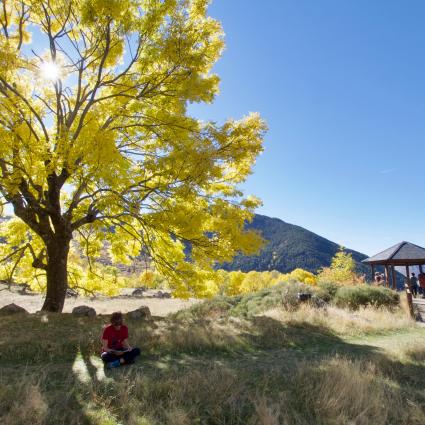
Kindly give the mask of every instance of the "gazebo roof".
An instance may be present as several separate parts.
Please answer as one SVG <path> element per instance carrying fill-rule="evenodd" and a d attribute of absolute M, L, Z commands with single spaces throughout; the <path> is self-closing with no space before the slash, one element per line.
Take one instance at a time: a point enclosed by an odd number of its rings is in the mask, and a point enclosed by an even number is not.
<path fill-rule="evenodd" d="M 416 265 L 425 264 L 425 249 L 417 245 L 413 244 L 409 242 L 402 242 L 385 250 L 373 256 L 362 261 L 362 262 L 372 264 L 383 264 L 406 265 Z"/>

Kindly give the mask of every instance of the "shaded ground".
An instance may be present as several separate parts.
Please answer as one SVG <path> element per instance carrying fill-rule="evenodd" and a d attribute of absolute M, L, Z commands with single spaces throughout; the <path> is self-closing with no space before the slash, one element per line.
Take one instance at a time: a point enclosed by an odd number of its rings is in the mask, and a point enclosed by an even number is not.
<path fill-rule="evenodd" d="M 308 323 L 283 322 L 267 316 L 258 316 L 247 320 L 234 318 L 198 319 L 190 321 L 171 319 L 129 323 L 131 342 L 142 348 L 142 357 L 134 366 L 105 371 L 99 357 L 99 334 L 104 318 L 75 318 L 69 315 L 37 315 L 5 318 L 0 333 L 0 406 L 4 424 L 136 424 L 147 425 L 236 424 L 240 425 L 317 424 L 370 424 L 377 425 L 398 424 L 423 425 L 425 421 L 425 329 L 411 325 L 404 329 L 347 337 L 332 331 L 327 326 Z M 408 351 L 404 349 L 413 343 L 421 343 Z"/>

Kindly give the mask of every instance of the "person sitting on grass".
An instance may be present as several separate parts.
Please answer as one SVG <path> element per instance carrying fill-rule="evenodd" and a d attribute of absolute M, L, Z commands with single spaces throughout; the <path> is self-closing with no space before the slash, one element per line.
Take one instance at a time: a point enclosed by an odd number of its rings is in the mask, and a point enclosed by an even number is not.
<path fill-rule="evenodd" d="M 123 323 L 123 316 L 121 312 L 115 312 L 111 314 L 110 325 L 105 327 L 102 336 L 102 352 L 101 357 L 107 368 L 112 368 L 121 366 L 121 365 L 134 363 L 134 359 L 140 354 L 140 349 L 131 347 L 128 342 L 128 328 Z"/>

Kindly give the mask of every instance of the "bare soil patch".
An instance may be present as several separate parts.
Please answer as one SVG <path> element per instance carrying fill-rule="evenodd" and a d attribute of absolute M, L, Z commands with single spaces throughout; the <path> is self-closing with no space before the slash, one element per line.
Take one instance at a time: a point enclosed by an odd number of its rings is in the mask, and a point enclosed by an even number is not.
<path fill-rule="evenodd" d="M 149 290 L 145 292 L 143 297 L 135 297 L 131 296 L 133 289 L 129 289 L 122 291 L 121 295 L 114 297 L 110 297 L 100 296 L 93 298 L 79 296 L 66 299 L 63 312 L 71 312 L 74 307 L 81 305 L 86 305 L 94 308 L 98 314 L 109 314 L 115 311 L 121 311 L 124 313 L 138 308 L 142 306 L 147 306 L 150 310 L 152 315 L 157 316 L 163 316 L 189 307 L 199 301 L 195 299 L 184 300 L 175 298 L 158 298 L 157 296 L 159 291 Z M 44 299 L 44 295 L 35 293 L 26 295 L 20 294 L 17 289 L 13 288 L 9 291 L 5 285 L 0 285 L 0 308 L 9 304 L 14 303 L 26 309 L 28 312 L 33 313 L 40 310 L 43 304 Z"/>

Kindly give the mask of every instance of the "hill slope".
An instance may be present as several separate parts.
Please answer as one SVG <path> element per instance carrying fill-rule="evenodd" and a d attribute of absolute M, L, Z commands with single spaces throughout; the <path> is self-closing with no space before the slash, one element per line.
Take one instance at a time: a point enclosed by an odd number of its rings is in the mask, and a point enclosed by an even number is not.
<path fill-rule="evenodd" d="M 287 223 L 279 219 L 256 214 L 252 223 L 248 224 L 247 228 L 259 231 L 268 243 L 257 256 L 246 256 L 240 255 L 234 258 L 232 262 L 224 264 L 222 268 L 226 270 L 258 271 L 277 270 L 283 273 L 289 272 L 296 268 L 301 268 L 315 273 L 319 268 L 329 266 L 332 258 L 339 249 L 339 245 L 299 226 Z M 368 272 L 368 268 L 359 262 L 368 257 L 360 252 L 347 249 L 348 252 L 352 253 L 353 257 L 358 264 L 358 270 L 361 272 Z"/>

